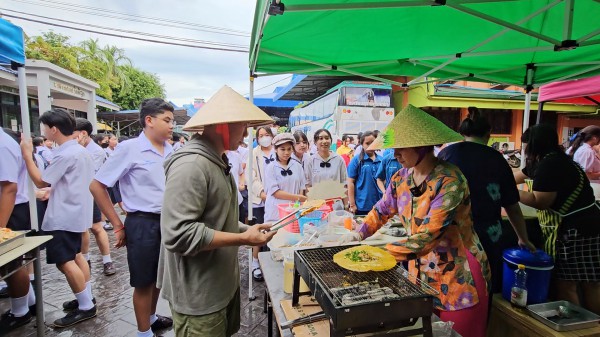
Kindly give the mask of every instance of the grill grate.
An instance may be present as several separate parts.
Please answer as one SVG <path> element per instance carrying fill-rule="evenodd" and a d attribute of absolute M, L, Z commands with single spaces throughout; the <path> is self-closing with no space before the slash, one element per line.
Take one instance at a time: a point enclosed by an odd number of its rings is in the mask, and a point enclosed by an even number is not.
<path fill-rule="evenodd" d="M 355 272 L 344 269 L 333 262 L 333 255 L 347 248 L 347 247 L 332 247 L 303 250 L 296 252 L 305 262 L 310 269 L 336 301 L 336 306 L 343 306 L 390 300 L 396 300 L 429 296 L 438 294 L 435 290 L 425 283 L 413 277 L 403 267 L 397 267 L 387 271 L 377 272 Z"/>

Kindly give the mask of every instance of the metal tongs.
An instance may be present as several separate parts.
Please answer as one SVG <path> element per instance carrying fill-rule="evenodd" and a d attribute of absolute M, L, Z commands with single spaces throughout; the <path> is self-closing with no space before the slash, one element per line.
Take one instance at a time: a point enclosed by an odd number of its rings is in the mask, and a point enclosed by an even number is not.
<path fill-rule="evenodd" d="M 306 202 L 296 211 L 289 214 L 283 218 L 273 224 L 269 230 L 269 232 L 275 231 L 282 228 L 287 225 L 308 214 L 314 211 L 319 209 L 325 202 L 324 200 L 312 200 Z"/>

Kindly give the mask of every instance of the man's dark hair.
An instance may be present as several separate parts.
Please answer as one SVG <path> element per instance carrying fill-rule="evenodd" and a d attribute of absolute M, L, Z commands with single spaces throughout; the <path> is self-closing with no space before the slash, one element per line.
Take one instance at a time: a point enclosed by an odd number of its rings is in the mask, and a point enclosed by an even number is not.
<path fill-rule="evenodd" d="M 91 136 L 93 132 L 93 127 L 91 123 L 91 122 L 84 118 L 75 118 L 76 123 L 75 124 L 75 131 L 86 131 L 88 134 L 88 136 Z"/>
<path fill-rule="evenodd" d="M 94 142 L 100 145 L 100 144 L 105 137 L 108 137 L 108 135 L 104 133 L 99 133 L 93 137 Z"/>
<path fill-rule="evenodd" d="M 163 99 L 161 98 L 150 98 L 142 101 L 140 108 L 139 121 L 142 127 L 145 128 L 145 118 L 148 116 L 156 117 L 156 116 L 165 112 L 166 111 L 174 112 L 174 107 Z"/>
<path fill-rule="evenodd" d="M 44 142 L 44 138 L 40 137 L 36 137 L 34 138 L 33 139 L 33 145 L 37 147 L 38 146 L 42 146 Z"/>
<path fill-rule="evenodd" d="M 346 134 L 343 134 L 341 139 L 343 143 L 344 142 L 347 140 L 349 140 L 350 136 Z"/>
<path fill-rule="evenodd" d="M 76 125 L 75 119 L 69 112 L 64 109 L 60 108 L 54 108 L 47 111 L 42 114 L 39 119 L 40 123 L 47 125 L 49 128 L 56 127 L 64 136 L 68 136 L 72 135 Z"/>

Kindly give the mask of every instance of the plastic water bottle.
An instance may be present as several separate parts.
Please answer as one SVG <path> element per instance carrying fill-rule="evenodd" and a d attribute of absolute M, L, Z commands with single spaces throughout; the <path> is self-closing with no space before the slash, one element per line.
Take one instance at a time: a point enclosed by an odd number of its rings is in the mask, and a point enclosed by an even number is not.
<path fill-rule="evenodd" d="M 524 264 L 519 264 L 517 269 L 515 271 L 515 278 L 513 286 L 511 290 L 511 304 L 518 307 L 525 307 L 527 303 L 527 289 L 526 285 L 527 275 Z"/>

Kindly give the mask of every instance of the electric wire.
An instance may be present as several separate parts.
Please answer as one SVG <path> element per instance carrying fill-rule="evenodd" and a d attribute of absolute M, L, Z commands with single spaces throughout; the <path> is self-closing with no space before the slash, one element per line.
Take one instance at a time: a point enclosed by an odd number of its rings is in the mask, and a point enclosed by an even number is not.
<path fill-rule="evenodd" d="M 64 25 L 55 23 L 51 23 L 33 19 L 21 17 L 10 14 L 3 14 L 3 16 L 9 17 L 13 18 L 37 23 L 47 25 L 69 29 L 91 33 L 110 36 L 141 41 L 161 44 L 194 48 L 200 49 L 204 49 L 222 51 L 236 52 L 241 53 L 248 53 L 248 50 L 244 50 L 229 48 L 213 47 L 187 44 L 156 40 L 129 36 L 106 32 L 102 32 L 94 30 Z"/>
<path fill-rule="evenodd" d="M 26 15 L 44 19 L 73 24 L 89 27 L 96 28 L 124 33 L 134 34 L 139 35 L 158 38 L 175 40 L 184 42 L 188 42 L 220 46 L 238 48 L 246 48 L 246 46 L 237 44 L 215 42 L 211 41 L 190 39 L 170 36 L 160 35 L 151 33 L 127 30 L 116 28 L 109 27 L 90 24 L 67 20 L 27 13 L 10 9 L 0 8 L 0 10 L 8 11 Z"/>
<path fill-rule="evenodd" d="M 45 4 L 22 0 L 13 0 L 11 1 L 62 10 L 70 12 L 74 12 L 123 20 L 171 27 L 183 29 L 187 29 L 201 31 L 211 33 L 247 37 L 251 35 L 247 32 L 221 27 L 211 26 L 194 23 L 154 17 L 148 17 L 125 13 L 99 8 L 61 2 L 38 0 L 44 2 L 49 2 L 52 4 Z M 73 7 L 88 9 L 88 11 L 80 10 L 72 8 Z M 107 13 L 111 13 L 122 16 L 128 16 L 126 17 L 122 17 L 106 14 Z M 70 7 L 63 7 L 59 5 L 65 5 Z"/>
<path fill-rule="evenodd" d="M 289 79 L 294 75 L 290 75 L 284 78 L 269 84 L 260 88 L 253 90 L 256 92 L 269 87 L 273 85 L 288 79 Z M 248 93 L 247 93 L 243 95 L 245 96 L 250 94 Z"/>

